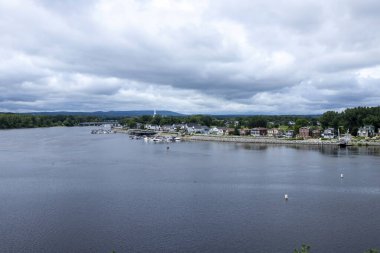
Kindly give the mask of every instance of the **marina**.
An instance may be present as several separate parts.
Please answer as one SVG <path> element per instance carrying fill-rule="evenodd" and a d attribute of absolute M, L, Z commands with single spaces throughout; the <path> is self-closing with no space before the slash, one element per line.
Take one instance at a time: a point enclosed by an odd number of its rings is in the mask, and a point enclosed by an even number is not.
<path fill-rule="evenodd" d="M 175 136 L 166 135 L 164 136 L 159 135 L 148 137 L 148 136 L 130 135 L 129 136 L 130 139 L 139 140 L 144 140 L 144 142 L 161 143 L 179 142 L 183 139 L 181 137 Z"/>
<path fill-rule="evenodd" d="M 92 131 L 91 129 L 91 134 L 107 134 L 116 133 L 112 130 L 110 129 L 93 129 Z"/>

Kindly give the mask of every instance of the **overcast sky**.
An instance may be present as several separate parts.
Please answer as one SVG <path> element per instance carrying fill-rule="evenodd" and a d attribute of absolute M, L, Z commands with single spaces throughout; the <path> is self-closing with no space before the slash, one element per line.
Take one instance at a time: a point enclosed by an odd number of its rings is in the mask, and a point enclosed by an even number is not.
<path fill-rule="evenodd" d="M 199 1 L 189 0 L 69 0 L 65 1 L 53 0 L 0 0 L 0 111 L 18 112 L 39 111 L 151 110 L 169 110 L 186 113 L 318 114 L 328 110 L 341 110 L 348 107 L 363 106 L 378 106 L 380 102 L 380 0 L 328 0 L 324 1 L 292 0 L 203 0 Z"/>

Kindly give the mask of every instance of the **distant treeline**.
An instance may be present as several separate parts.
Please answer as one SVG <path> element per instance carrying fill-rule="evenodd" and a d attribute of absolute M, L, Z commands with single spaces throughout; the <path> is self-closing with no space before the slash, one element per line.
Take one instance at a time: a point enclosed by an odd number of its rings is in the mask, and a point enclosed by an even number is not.
<path fill-rule="evenodd" d="M 285 115 L 277 116 L 266 116 L 262 115 L 258 116 L 230 116 L 232 117 L 224 116 L 198 115 L 184 116 L 178 117 L 168 116 L 164 116 L 156 115 L 155 117 L 146 115 L 139 117 L 130 117 L 121 119 L 121 123 L 130 127 L 135 127 L 139 123 L 143 124 L 164 125 L 169 125 L 183 123 L 195 123 L 200 125 L 211 126 L 238 128 L 267 127 L 278 127 L 282 125 L 287 125 L 291 122 L 298 123 L 302 126 L 310 124 L 311 125 L 316 125 L 318 120 L 318 116 L 283 116 Z"/>
<path fill-rule="evenodd" d="M 347 109 L 342 112 L 328 111 L 321 115 L 268 115 L 246 116 L 215 116 L 207 115 L 175 116 L 163 116 L 157 115 L 154 117 L 150 115 L 146 115 L 138 117 L 127 117 L 120 120 L 122 124 L 133 128 L 139 124 L 169 125 L 183 123 L 196 123 L 200 125 L 236 128 L 248 128 L 259 127 L 276 128 L 285 126 L 289 129 L 295 130 L 297 133 L 299 128 L 307 126 L 313 128 L 320 128 L 325 129 L 331 127 L 337 131 L 338 128 L 342 133 L 348 131 L 355 136 L 359 127 L 366 125 L 373 125 L 377 131 L 380 126 L 380 106 L 377 107 L 360 107 Z"/>
<path fill-rule="evenodd" d="M 0 129 L 26 128 L 44 127 L 63 126 L 75 126 L 83 122 L 90 122 L 88 121 L 95 122 L 100 121 L 100 117 L 86 116 L 59 115 L 52 116 L 32 115 L 18 114 L 7 113 L 3 114 L 0 114 Z"/>
<path fill-rule="evenodd" d="M 10 114 L 6 113 L 0 114 L 0 129 L 17 128 L 47 127 L 56 126 L 75 126 L 82 122 L 90 122 L 112 119 L 117 119 L 123 125 L 133 128 L 139 124 L 166 125 L 185 123 L 195 123 L 200 125 L 235 128 L 236 129 L 245 128 L 262 127 L 273 128 L 285 126 L 296 131 L 301 127 L 307 126 L 313 128 L 324 128 L 333 127 L 336 131 L 338 128 L 343 132 L 349 130 L 351 134 L 356 135 L 358 128 L 364 125 L 373 125 L 377 131 L 380 126 L 380 106 L 375 107 L 359 107 L 347 109 L 342 112 L 328 111 L 321 115 L 268 115 L 246 116 L 226 116 L 204 115 L 178 116 L 162 116 L 158 114 L 154 117 L 150 115 L 127 117 L 120 117 L 108 118 L 97 116 L 73 115 L 42 115 L 20 114 Z"/>

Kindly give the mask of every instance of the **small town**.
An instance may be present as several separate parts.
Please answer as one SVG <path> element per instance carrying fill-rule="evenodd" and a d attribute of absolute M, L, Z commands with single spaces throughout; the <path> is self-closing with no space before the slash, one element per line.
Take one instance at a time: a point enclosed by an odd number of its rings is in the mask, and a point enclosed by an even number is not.
<path fill-rule="evenodd" d="M 260 116 L 241 118 L 239 120 L 231 118 L 223 119 L 216 117 L 201 115 L 186 117 L 167 117 L 158 115 L 155 110 L 152 116 L 146 115 L 138 118 L 128 118 L 117 121 L 102 122 L 102 128 L 91 132 L 94 134 L 105 133 L 126 133 L 130 135 L 131 139 L 138 139 L 151 140 L 154 142 L 170 142 L 175 140 L 194 140 L 234 142 L 270 143 L 287 144 L 291 143 L 302 144 L 329 144 L 338 145 L 342 147 L 350 145 L 380 145 L 380 128 L 376 129 L 374 125 L 368 124 L 364 124 L 351 130 L 342 125 L 335 128 L 330 126 L 331 122 L 322 123 L 324 115 L 319 118 L 296 118 L 288 121 L 286 117 L 281 119 L 276 116 L 267 118 Z M 93 125 L 88 122 L 81 125 Z M 183 121 L 180 123 L 172 123 L 178 121 Z M 162 122 L 167 124 L 158 124 Z"/>
<path fill-rule="evenodd" d="M 194 123 L 185 123 L 187 124 L 159 125 L 145 124 L 147 125 L 137 124 L 138 129 L 128 129 L 128 127 L 117 126 L 113 127 L 114 131 L 119 132 L 125 132 L 135 136 L 155 135 L 158 142 L 161 139 L 156 136 L 166 136 L 167 135 L 182 136 L 184 140 L 204 140 L 227 141 L 242 142 L 277 143 L 318 144 L 334 144 L 357 145 L 380 145 L 380 128 L 376 133 L 374 125 L 366 125 L 358 129 L 356 137 L 346 133 L 340 133 L 339 129 L 329 128 L 323 129 L 320 127 L 301 127 L 297 130 L 287 130 L 286 127 L 278 128 L 268 128 L 264 127 L 244 128 L 239 129 L 233 128 L 201 125 Z M 294 126 L 295 122 L 289 121 L 289 127 Z M 240 123 L 235 122 L 237 126 Z"/>

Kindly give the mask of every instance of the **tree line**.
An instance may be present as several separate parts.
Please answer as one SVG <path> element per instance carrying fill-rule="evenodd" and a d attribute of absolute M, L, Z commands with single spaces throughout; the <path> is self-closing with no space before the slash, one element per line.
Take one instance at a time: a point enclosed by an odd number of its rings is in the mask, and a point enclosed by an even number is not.
<path fill-rule="evenodd" d="M 229 116 L 201 115 L 179 116 L 145 115 L 143 116 L 111 118 L 118 120 L 123 125 L 134 128 L 139 124 L 167 125 L 193 123 L 201 125 L 233 128 L 238 129 L 244 128 L 263 127 L 272 128 L 285 127 L 290 130 L 294 130 L 297 132 L 300 127 L 322 128 L 323 129 L 331 127 L 342 132 L 348 131 L 355 136 L 358 129 L 364 125 L 373 125 L 377 131 L 380 126 L 380 106 L 376 107 L 362 107 L 350 108 L 340 112 L 332 111 L 328 111 L 320 115 L 267 115 L 245 116 Z M 49 116 L 44 115 L 18 114 L 4 113 L 0 115 L 0 129 L 17 128 L 47 127 L 56 126 L 74 126 L 87 121 L 100 121 L 105 120 L 105 118 L 94 116 L 53 115 Z"/>
<path fill-rule="evenodd" d="M 196 115 L 176 117 L 172 116 L 168 117 L 157 115 L 155 117 L 146 115 L 139 117 L 122 118 L 121 122 L 126 125 L 133 128 L 139 123 L 144 124 L 167 125 L 183 123 L 196 123 L 200 125 L 211 126 L 223 126 L 233 128 L 248 128 L 259 127 L 276 128 L 286 126 L 288 129 L 298 131 L 300 127 L 320 128 L 325 129 L 330 127 L 343 132 L 348 131 L 355 136 L 359 128 L 365 125 L 370 125 L 374 126 L 376 130 L 380 128 L 380 106 L 375 107 L 362 107 L 350 108 L 340 112 L 332 111 L 328 111 L 320 115 L 268 115 L 246 116 L 222 116 L 200 115 Z"/>
<path fill-rule="evenodd" d="M 355 136 L 359 128 L 365 125 L 370 125 L 374 126 L 376 130 L 380 128 L 380 106 L 376 107 L 359 107 L 347 109 L 341 112 L 329 111 L 325 112 L 319 119 L 320 122 L 323 128 L 333 127 L 333 128 L 342 130 L 343 131 L 348 131 Z"/>
<path fill-rule="evenodd" d="M 45 116 L 41 115 L 19 114 L 8 113 L 0 114 L 0 129 L 28 128 L 42 127 L 65 126 L 74 126 L 78 125 L 83 122 L 97 122 L 101 120 L 101 118 L 92 116 L 81 116 L 63 115 Z"/>
<path fill-rule="evenodd" d="M 317 126 L 318 118 L 317 116 L 285 116 L 281 115 L 279 116 L 275 115 L 245 116 L 220 116 L 202 115 L 180 116 L 162 116 L 160 115 L 152 116 L 145 115 L 140 117 L 129 117 L 121 119 L 120 123 L 134 129 L 139 124 L 145 125 L 146 124 L 159 125 L 163 126 L 164 125 L 183 124 L 194 123 L 200 125 L 211 127 L 211 126 L 232 128 L 239 129 L 243 128 L 266 127 L 270 128 L 275 127 L 286 126 L 291 129 L 295 130 L 303 126 Z M 294 123 L 289 126 L 290 122 Z"/>

